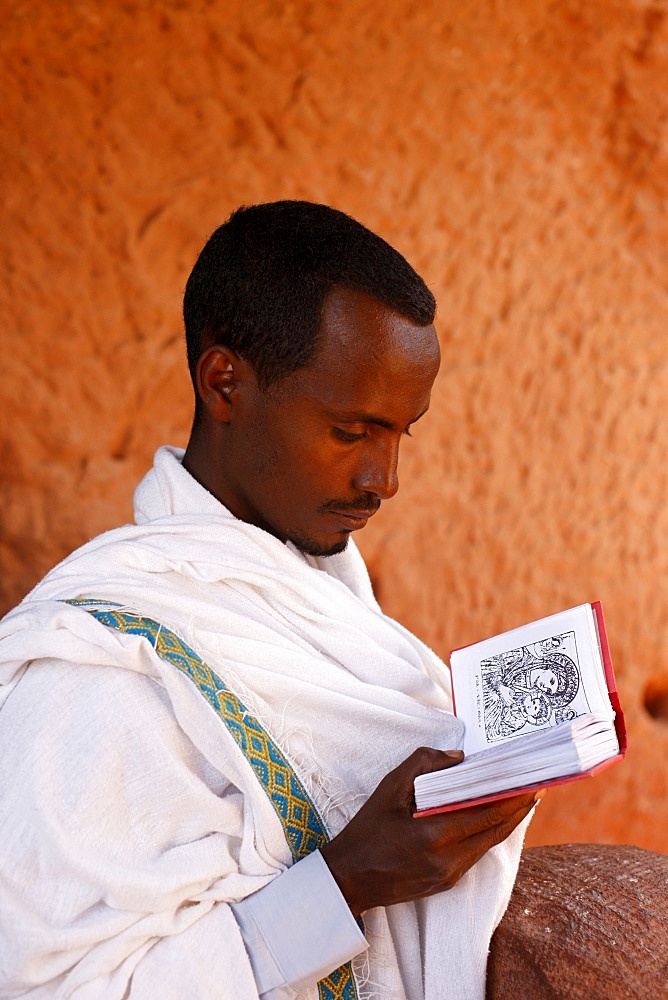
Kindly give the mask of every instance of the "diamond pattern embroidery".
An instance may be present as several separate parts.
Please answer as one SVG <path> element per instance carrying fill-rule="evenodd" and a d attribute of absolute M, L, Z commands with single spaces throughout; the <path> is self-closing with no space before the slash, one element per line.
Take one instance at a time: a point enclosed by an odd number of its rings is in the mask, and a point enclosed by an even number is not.
<path fill-rule="evenodd" d="M 159 656 L 187 675 L 215 710 L 242 751 L 268 796 L 281 822 L 295 863 L 329 841 L 324 823 L 304 786 L 279 748 L 238 698 L 182 639 L 153 619 L 123 610 L 113 602 L 79 598 L 63 602 L 83 609 L 103 624 L 121 632 L 146 638 Z M 358 994 L 350 963 L 346 963 L 318 983 L 319 1000 L 357 1000 Z"/>

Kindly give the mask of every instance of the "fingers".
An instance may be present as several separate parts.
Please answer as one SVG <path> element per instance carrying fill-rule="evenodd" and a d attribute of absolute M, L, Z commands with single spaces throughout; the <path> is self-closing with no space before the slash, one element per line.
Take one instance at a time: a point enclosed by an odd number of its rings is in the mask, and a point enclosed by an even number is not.
<path fill-rule="evenodd" d="M 520 799 L 503 800 L 515 804 L 515 808 L 511 812 L 499 811 L 497 822 L 484 829 L 470 835 L 465 841 L 465 846 L 475 854 L 477 860 L 485 854 L 489 849 L 505 840 L 520 823 L 524 820 L 536 803 L 537 799 L 533 795 L 529 797 L 524 796 Z"/>
<path fill-rule="evenodd" d="M 500 799 L 474 806 L 425 817 L 416 817 L 416 822 L 432 825 L 432 833 L 437 839 L 442 836 L 445 840 L 450 841 L 455 830 L 457 839 L 462 840 L 495 828 L 512 818 L 517 812 L 522 811 L 522 815 L 526 815 L 545 794 L 544 789 L 536 793 L 532 792 L 521 795 Z"/>
<path fill-rule="evenodd" d="M 517 811 L 523 808 L 529 811 L 536 803 L 538 799 L 543 797 L 545 793 L 545 788 L 538 791 L 525 792 L 512 796 L 496 799 L 462 811 L 470 815 L 475 822 L 476 813 L 491 826 L 502 822 Z"/>
<path fill-rule="evenodd" d="M 514 811 L 499 818 L 498 822 L 474 833 L 459 842 L 455 853 L 451 844 L 444 845 L 444 853 L 449 855 L 451 863 L 444 868 L 444 878 L 438 889 L 451 889 L 467 871 L 475 864 L 493 847 L 503 842 L 526 817 L 535 803 L 532 798 L 528 803 L 524 797 L 518 807 L 516 799 L 512 800 L 516 805 Z"/>

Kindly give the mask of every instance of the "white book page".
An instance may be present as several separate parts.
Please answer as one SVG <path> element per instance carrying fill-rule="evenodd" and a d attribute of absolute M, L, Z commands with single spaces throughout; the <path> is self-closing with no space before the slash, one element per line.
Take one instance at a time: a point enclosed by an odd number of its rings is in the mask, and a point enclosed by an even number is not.
<path fill-rule="evenodd" d="M 457 715 L 465 725 L 464 750 L 467 756 L 510 739 L 576 719 L 585 714 L 596 713 L 612 720 L 614 716 L 607 690 L 595 616 L 591 605 L 587 604 L 559 613 L 453 652 L 451 656 L 451 669 Z"/>
<path fill-rule="evenodd" d="M 445 770 L 418 775 L 415 780 L 416 806 L 418 810 L 436 807 L 556 779 L 588 770 L 619 753 L 619 747 L 613 724 L 609 718 L 596 715 L 586 715 L 540 734 L 536 732 L 500 743 L 494 747 L 467 757 L 459 764 Z"/>

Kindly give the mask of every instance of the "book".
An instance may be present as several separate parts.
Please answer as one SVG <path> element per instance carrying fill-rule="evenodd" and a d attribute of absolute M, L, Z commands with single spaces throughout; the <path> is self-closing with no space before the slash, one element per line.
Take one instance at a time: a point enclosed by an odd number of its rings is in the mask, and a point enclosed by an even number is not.
<path fill-rule="evenodd" d="M 601 603 L 597 602 L 572 608 L 452 652 L 450 662 L 455 713 L 464 724 L 464 761 L 447 769 L 420 775 L 415 780 L 416 816 L 460 808 L 591 775 L 624 756 L 627 746 L 626 729 L 617 691 Z"/>

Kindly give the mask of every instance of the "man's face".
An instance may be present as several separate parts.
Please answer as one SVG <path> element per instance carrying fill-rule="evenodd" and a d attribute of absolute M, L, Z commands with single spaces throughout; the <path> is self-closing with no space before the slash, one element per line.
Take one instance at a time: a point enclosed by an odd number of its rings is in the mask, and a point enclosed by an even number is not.
<path fill-rule="evenodd" d="M 252 385 L 237 406 L 230 453 L 220 497 L 237 517 L 263 528 L 283 541 L 291 540 L 300 550 L 312 555 L 330 555 L 344 550 L 351 532 L 364 526 L 383 501 L 393 496 L 398 489 L 397 466 L 400 443 L 412 424 L 426 411 L 441 355 L 433 326 L 419 327 L 365 293 L 337 288 L 326 300 L 319 336 L 319 348 L 308 366 L 296 371 L 264 392 Z"/>

